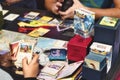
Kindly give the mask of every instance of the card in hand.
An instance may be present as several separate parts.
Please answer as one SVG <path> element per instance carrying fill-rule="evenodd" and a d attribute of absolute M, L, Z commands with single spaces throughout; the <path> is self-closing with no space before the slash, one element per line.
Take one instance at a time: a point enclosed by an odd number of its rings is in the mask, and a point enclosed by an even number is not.
<path fill-rule="evenodd" d="M 33 53 L 33 49 L 35 44 L 32 44 L 35 42 L 31 43 L 31 41 L 29 42 L 30 41 L 21 40 L 19 43 L 19 47 L 18 52 L 16 58 L 18 59 L 15 61 L 15 65 L 19 67 L 22 67 L 22 59 L 25 57 L 27 57 L 28 61 L 28 64 L 32 59 Z"/>
<path fill-rule="evenodd" d="M 13 60 L 17 60 L 17 55 L 19 47 L 19 42 L 21 41 L 17 41 L 9 44 L 10 48 L 10 55 L 12 59 Z"/>

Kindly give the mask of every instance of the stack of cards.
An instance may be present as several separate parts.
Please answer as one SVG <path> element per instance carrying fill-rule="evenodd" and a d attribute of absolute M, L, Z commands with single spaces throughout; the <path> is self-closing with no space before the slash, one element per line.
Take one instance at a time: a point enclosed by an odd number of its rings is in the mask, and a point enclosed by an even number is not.
<path fill-rule="evenodd" d="M 39 19 L 30 19 L 26 17 L 25 17 L 22 19 L 18 18 L 21 20 L 23 20 L 18 23 L 19 27 L 34 27 L 47 26 L 51 26 L 48 22 L 52 20 L 54 18 L 47 16 L 41 16 L 43 17 L 39 17 Z M 36 15 L 36 17 L 37 17 L 37 16 Z"/>
<path fill-rule="evenodd" d="M 65 64 L 65 62 L 59 61 L 54 61 L 47 63 L 41 71 L 40 74 L 42 74 L 46 75 L 50 77 L 55 78 L 58 76 L 60 71 L 64 68 Z M 44 75 L 40 75 L 42 76 Z M 39 77 L 40 77 L 40 76 L 39 75 Z M 49 80 L 49 79 L 48 78 L 48 80 Z"/>

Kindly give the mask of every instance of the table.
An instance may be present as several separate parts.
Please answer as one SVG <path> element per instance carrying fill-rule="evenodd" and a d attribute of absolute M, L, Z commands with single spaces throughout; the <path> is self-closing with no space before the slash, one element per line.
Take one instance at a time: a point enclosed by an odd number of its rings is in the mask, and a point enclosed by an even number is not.
<path fill-rule="evenodd" d="M 49 12 L 42 10 L 34 10 L 22 8 L 16 8 L 18 9 L 14 8 L 4 8 L 10 11 L 6 14 L 3 16 L 6 16 L 11 13 L 20 14 L 21 17 L 22 15 L 23 17 L 24 13 L 29 13 L 27 12 L 33 11 L 40 12 L 41 17 L 42 16 L 47 15 L 45 16 L 57 17 L 59 16 L 56 16 Z M 46 37 L 57 39 L 66 40 L 66 41 L 70 40 L 71 36 L 65 36 L 61 34 L 64 32 L 58 32 L 56 28 L 57 27 L 50 27 L 50 30 L 52 30 L 43 36 Z M 3 29 L 13 31 L 18 32 L 18 30 L 19 26 L 17 24 L 18 20 L 10 21 L 5 20 L 5 25 L 4 23 Z M 2 67 L 2 69 L 10 74 L 14 80 L 22 80 L 25 78 L 21 75 L 19 75 L 15 74 L 15 67 L 14 66 L 12 67 L 8 67 L 8 68 L 0 66 L 1 69 Z M 73 30 L 72 29 L 68 30 L 72 33 L 73 33 Z"/>
<path fill-rule="evenodd" d="M 53 14 L 43 10 L 33 10 L 22 8 L 16 8 L 18 9 L 14 8 L 7 8 L 9 11 L 5 16 L 9 14 L 9 13 L 13 13 L 20 14 L 20 16 L 23 16 L 23 13 L 31 11 L 35 11 L 40 12 L 41 15 L 46 15 L 54 17 L 58 17 L 54 15 Z M 71 36 L 66 36 L 62 35 L 62 32 L 58 32 L 55 27 L 51 27 L 53 28 L 49 28 L 52 30 L 47 34 L 43 36 L 46 37 L 48 37 L 57 39 L 66 40 L 67 40 L 67 41 L 71 39 Z M 113 78 L 114 78 L 116 73 L 119 68 L 120 64 L 120 60 L 119 56 L 120 58 L 120 54 L 116 60 L 114 67 L 113 65 L 112 67 L 108 74 L 107 75 L 105 80 L 107 79 L 108 80 L 113 80 Z M 19 22 L 16 20 L 12 22 L 8 21 L 5 21 L 5 23 L 3 27 L 4 29 L 18 32 L 18 25 L 15 23 Z M 14 72 L 14 67 L 5 68 L 5 67 L 0 66 L 0 68 L 1 68 L 10 74 L 14 79 L 15 80 L 23 80 L 23 76 L 21 75 L 16 75 Z M 73 30 L 68 30 L 72 33 L 73 33 Z"/>

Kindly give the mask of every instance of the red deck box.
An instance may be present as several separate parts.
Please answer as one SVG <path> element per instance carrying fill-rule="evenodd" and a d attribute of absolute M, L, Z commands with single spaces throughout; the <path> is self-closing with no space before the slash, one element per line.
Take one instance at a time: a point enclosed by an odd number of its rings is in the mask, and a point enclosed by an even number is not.
<path fill-rule="evenodd" d="M 68 60 L 73 61 L 77 61 L 84 60 L 84 59 L 86 56 L 89 50 L 89 47 L 92 41 L 92 37 L 86 38 L 84 38 L 79 35 L 75 35 L 68 43 L 67 47 L 68 51 L 67 52 L 67 56 Z"/>

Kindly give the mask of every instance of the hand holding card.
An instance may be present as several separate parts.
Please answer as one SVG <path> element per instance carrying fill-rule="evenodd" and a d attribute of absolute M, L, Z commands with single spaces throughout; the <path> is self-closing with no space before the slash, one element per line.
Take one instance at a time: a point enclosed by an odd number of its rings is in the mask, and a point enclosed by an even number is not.
<path fill-rule="evenodd" d="M 31 40 L 21 40 L 18 42 L 13 43 L 15 44 L 11 44 L 13 45 L 9 47 L 12 47 L 12 50 L 11 51 L 13 52 L 13 50 L 17 52 L 16 53 L 12 53 L 11 56 L 13 57 L 14 54 L 15 56 L 15 60 L 14 58 L 15 62 L 14 63 L 16 67 L 22 67 L 22 60 L 25 56 L 28 60 L 28 64 L 32 59 L 33 54 L 33 50 L 35 43 L 33 40 L 31 43 Z M 17 49 L 16 51 L 16 47 L 17 45 Z M 13 54 L 13 55 L 12 56 L 12 54 Z"/>

